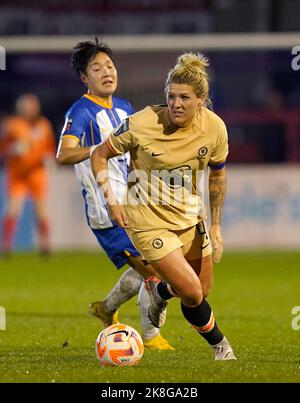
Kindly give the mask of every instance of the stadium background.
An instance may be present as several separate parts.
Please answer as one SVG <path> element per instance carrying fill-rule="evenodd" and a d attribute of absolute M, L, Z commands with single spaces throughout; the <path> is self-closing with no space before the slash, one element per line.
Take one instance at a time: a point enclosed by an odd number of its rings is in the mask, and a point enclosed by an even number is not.
<path fill-rule="evenodd" d="M 119 72 L 119 96 L 129 99 L 137 110 L 150 103 L 163 103 L 164 79 L 169 68 L 173 66 L 177 56 L 184 51 L 202 51 L 210 58 L 211 93 L 214 109 L 227 122 L 231 152 L 228 160 L 229 188 L 224 212 L 225 270 L 219 272 L 216 280 L 217 294 L 212 296 L 225 310 L 225 328 L 232 329 L 230 314 L 234 312 L 235 343 L 242 335 L 252 336 L 252 344 L 256 349 L 252 356 L 265 362 L 260 369 L 242 373 L 243 364 L 234 370 L 238 380 L 256 380 L 258 370 L 263 380 L 299 380 L 299 350 L 296 346 L 296 333 L 290 326 L 292 306 L 299 305 L 299 275 L 297 271 L 300 243 L 300 70 L 292 69 L 293 47 L 300 46 L 299 18 L 300 4 L 297 0 L 164 0 L 58 1 L 54 0 L 34 1 L 2 0 L 0 7 L 0 45 L 6 50 L 6 70 L 0 71 L 0 120 L 12 112 L 16 97 L 23 92 L 34 92 L 40 96 L 44 114 L 52 121 L 58 141 L 66 110 L 85 90 L 70 66 L 70 50 L 80 40 L 87 40 L 98 34 L 112 47 Z M 51 220 L 53 249 L 57 252 L 67 251 L 71 254 L 54 256 L 53 266 L 40 270 L 42 263 L 30 255 L 26 262 L 22 254 L 11 261 L 11 266 L 1 274 L 0 289 L 0 304 L 11 310 L 11 323 L 23 325 L 27 315 L 37 335 L 41 335 L 41 323 L 49 319 L 48 330 L 52 325 L 51 309 L 57 304 L 57 320 L 64 318 L 65 328 L 81 323 L 81 334 L 75 337 L 79 346 L 91 323 L 73 315 L 66 319 L 63 315 L 76 309 L 83 315 L 85 310 L 81 299 L 91 300 L 87 290 L 95 288 L 98 281 L 103 281 L 103 294 L 110 289 L 119 274 L 107 268 L 107 279 L 100 278 L 98 267 L 98 247 L 85 222 L 83 202 L 73 168 L 50 166 L 51 183 L 48 207 Z M 34 251 L 35 235 L 32 226 L 32 206 L 28 200 L 14 246 L 16 251 Z M 285 339 L 282 349 L 270 364 L 266 351 L 258 349 L 259 341 L 271 350 L 276 342 Z M 8 371 L 4 379 L 26 381 L 27 374 L 13 376 L 14 355 L 8 351 Z M 0 168 L 0 220 L 5 206 L 4 173 Z M 65 373 L 70 375 L 71 381 L 81 379 L 73 374 L 72 363 L 76 354 L 71 350 Z M 228 380 L 222 371 L 216 376 L 213 367 L 206 367 L 206 379 Z M 283 370 L 275 367 L 284 361 L 284 355 L 293 372 Z M 16 333 L 9 343 L 13 349 L 16 340 L 23 342 Z M 52 380 L 37 368 L 41 380 Z M 89 276 L 85 276 L 81 268 L 89 264 Z M 196 381 L 187 369 L 187 377 L 182 379 Z M 85 361 L 93 381 L 93 368 Z M 171 308 L 169 324 L 175 323 Z M 130 371 L 121 379 L 130 381 Z M 170 359 L 170 369 L 178 365 Z M 60 329 L 61 335 L 68 334 L 66 329 Z M 147 375 L 138 379 L 147 382 Z M 126 320 L 132 321 L 132 316 L 125 316 Z M 21 368 L 27 368 L 21 359 Z M 53 357 L 49 356 L 49 369 Z M 191 361 L 191 368 L 197 372 Z M 105 265 L 105 257 L 100 264 Z"/>

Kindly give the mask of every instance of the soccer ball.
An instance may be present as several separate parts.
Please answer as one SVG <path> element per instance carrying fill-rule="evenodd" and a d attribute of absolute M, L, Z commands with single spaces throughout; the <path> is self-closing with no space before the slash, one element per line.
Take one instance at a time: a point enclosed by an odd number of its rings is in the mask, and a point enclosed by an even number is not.
<path fill-rule="evenodd" d="M 125 324 L 114 324 L 104 329 L 99 335 L 96 341 L 96 354 L 101 364 L 105 366 L 126 366 L 137 365 L 142 357 L 143 356 L 144 348 L 142 339 L 139 333 L 133 328 Z"/>

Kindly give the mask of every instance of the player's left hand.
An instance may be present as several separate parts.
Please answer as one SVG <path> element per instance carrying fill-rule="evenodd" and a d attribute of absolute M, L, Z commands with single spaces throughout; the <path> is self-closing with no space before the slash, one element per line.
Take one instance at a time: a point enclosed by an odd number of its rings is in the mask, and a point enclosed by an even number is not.
<path fill-rule="evenodd" d="M 221 226 L 217 224 L 213 224 L 210 229 L 210 237 L 214 251 L 214 255 L 213 257 L 214 263 L 219 263 L 222 257 L 224 248 L 223 239 L 221 231 Z"/>
<path fill-rule="evenodd" d="M 110 216 L 111 219 L 117 223 L 117 225 L 123 228 L 129 228 L 129 221 L 127 215 L 123 206 L 121 205 L 115 204 L 111 204 L 113 205 L 108 205 L 109 212 Z"/>

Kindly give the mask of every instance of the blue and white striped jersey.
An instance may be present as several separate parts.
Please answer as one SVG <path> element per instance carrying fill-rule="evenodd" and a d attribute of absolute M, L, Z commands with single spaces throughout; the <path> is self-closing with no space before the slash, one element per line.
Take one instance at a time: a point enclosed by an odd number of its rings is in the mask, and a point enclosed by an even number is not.
<path fill-rule="evenodd" d="M 112 104 L 108 106 L 100 103 L 97 99 L 89 94 L 85 94 L 76 102 L 71 107 L 66 114 L 65 123 L 60 138 L 71 137 L 77 140 L 81 146 L 90 146 L 102 143 L 115 128 L 128 116 L 134 112 L 131 104 L 127 101 L 116 97 L 112 97 Z M 103 196 L 96 183 L 92 173 L 89 159 L 75 165 L 75 169 L 76 175 L 80 182 L 86 205 L 86 211 L 88 223 L 91 228 L 95 229 L 112 227 L 114 225 L 110 220 Z M 115 157 L 109 160 L 109 177 L 112 188 L 117 197 L 120 202 L 124 199 L 127 189 L 127 178 L 130 159 L 129 152 L 123 155 Z"/>

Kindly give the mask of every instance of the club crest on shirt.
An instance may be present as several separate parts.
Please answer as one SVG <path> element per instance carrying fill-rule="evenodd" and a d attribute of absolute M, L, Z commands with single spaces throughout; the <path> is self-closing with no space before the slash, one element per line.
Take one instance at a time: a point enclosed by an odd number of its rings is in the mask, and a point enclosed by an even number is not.
<path fill-rule="evenodd" d="M 201 147 L 198 151 L 198 155 L 200 158 L 204 158 L 207 154 L 208 152 L 208 148 L 206 147 Z"/>
<path fill-rule="evenodd" d="M 118 126 L 114 132 L 113 131 L 114 136 L 118 136 L 124 132 L 126 132 L 129 128 L 129 118 L 126 118 L 126 119 L 122 121 L 120 125 Z"/>
<path fill-rule="evenodd" d="M 73 120 L 72 118 L 68 118 L 67 120 L 66 127 L 65 131 L 69 131 L 71 129 Z"/>
<path fill-rule="evenodd" d="M 159 238 L 157 238 L 153 240 L 152 245 L 155 249 L 160 249 L 163 245 L 163 241 Z"/>

